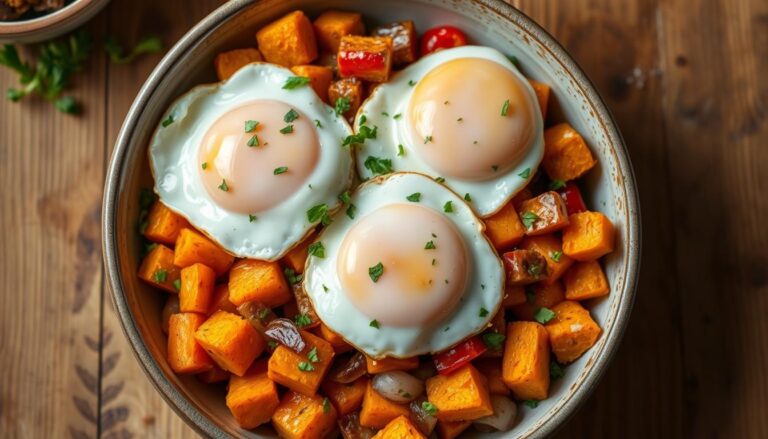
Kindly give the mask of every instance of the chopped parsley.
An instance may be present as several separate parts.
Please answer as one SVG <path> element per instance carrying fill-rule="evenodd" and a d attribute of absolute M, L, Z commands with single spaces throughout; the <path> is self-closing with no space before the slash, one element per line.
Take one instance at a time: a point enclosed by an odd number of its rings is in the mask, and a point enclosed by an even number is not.
<path fill-rule="evenodd" d="M 389 113 L 385 111 L 382 111 L 381 114 L 382 116 L 389 117 Z"/>
<path fill-rule="evenodd" d="M 380 325 L 378 321 L 374 319 L 369 324 L 369 326 L 374 328 L 379 329 L 380 327 Z"/>
<path fill-rule="evenodd" d="M 330 224 L 332 220 L 328 212 L 328 208 L 327 204 L 323 203 L 315 206 L 311 208 L 307 211 L 307 217 L 309 222 L 312 223 L 319 221 L 326 226 Z"/>
<path fill-rule="evenodd" d="M 328 292 L 329 291 L 328 287 L 324 284 L 322 284 L 322 289 L 323 287 L 324 292 Z"/>
<path fill-rule="evenodd" d="M 432 403 L 428 401 L 424 401 L 423 403 L 422 401 L 421 407 L 425 412 L 431 416 L 435 416 L 438 412 L 438 408 Z"/>
<path fill-rule="evenodd" d="M 161 283 L 166 282 L 168 273 L 167 270 L 163 269 L 157 269 L 153 274 L 153 278 L 155 282 Z"/>
<path fill-rule="evenodd" d="M 406 197 L 407 200 L 413 202 L 419 202 L 421 198 L 421 194 L 420 192 L 416 192 Z"/>
<path fill-rule="evenodd" d="M 300 362 L 298 365 L 298 369 L 301 371 L 306 372 L 313 371 L 316 369 L 315 368 L 311 363 L 307 362 Z"/>
<path fill-rule="evenodd" d="M 249 222 L 253 222 L 257 220 L 257 216 L 255 215 L 250 214 L 248 215 L 249 219 Z"/>
<path fill-rule="evenodd" d="M 246 120 L 244 124 L 244 129 L 245 133 L 250 133 L 254 131 L 259 124 L 259 122 L 254 120 Z"/>
<path fill-rule="evenodd" d="M 346 191 L 344 192 L 338 196 L 338 198 L 341 202 L 345 204 L 349 204 L 351 200 L 351 197 L 349 191 Z"/>
<path fill-rule="evenodd" d="M 209 163 L 206 162 L 202 163 L 201 167 L 204 171 L 205 170 L 208 168 L 208 164 Z"/>
<path fill-rule="evenodd" d="M 526 168 L 526 169 L 519 173 L 518 176 L 525 179 L 529 178 L 531 173 L 531 169 L 530 168 Z"/>
<path fill-rule="evenodd" d="M 316 363 L 320 361 L 318 355 L 317 349 L 318 348 L 314 347 L 308 352 L 307 356 L 308 360 L 313 363 Z"/>
<path fill-rule="evenodd" d="M 336 116 L 341 116 L 351 108 L 350 101 L 349 97 L 338 97 L 335 103 L 334 109 Z"/>
<path fill-rule="evenodd" d="M 550 321 L 555 317 L 555 313 L 551 310 L 545 307 L 541 307 L 534 312 L 534 319 L 541 324 L 545 324 Z"/>
<path fill-rule="evenodd" d="M 448 201 L 444 204 L 443 209 L 445 213 L 450 213 L 454 212 L 453 208 L 452 201 Z"/>
<path fill-rule="evenodd" d="M 535 213 L 528 211 L 521 213 L 521 219 L 523 223 L 524 226 L 528 229 L 530 229 L 533 225 L 539 218 Z"/>
<path fill-rule="evenodd" d="M 297 274 L 293 269 L 289 268 L 285 268 L 284 270 L 284 274 L 289 284 L 294 285 L 302 281 L 303 277 L 303 275 L 301 274 Z"/>
<path fill-rule="evenodd" d="M 330 412 L 331 406 L 328 398 L 326 397 L 324 397 L 322 405 L 324 414 L 328 414 Z"/>
<path fill-rule="evenodd" d="M 294 321 L 297 327 L 302 328 L 309 326 L 312 322 L 311 318 L 308 315 L 304 314 L 298 314 L 294 317 Z"/>
<path fill-rule="evenodd" d="M 483 307 L 481 307 L 479 311 L 479 317 L 486 317 L 489 313 L 489 311 Z"/>
<path fill-rule="evenodd" d="M 549 184 L 549 188 L 553 190 L 564 188 L 566 185 L 565 181 L 557 179 L 556 180 L 552 180 Z"/>
<path fill-rule="evenodd" d="M 488 348 L 492 350 L 500 350 L 505 340 L 505 335 L 500 333 L 494 332 L 487 332 L 482 335 L 482 339 Z"/>
<path fill-rule="evenodd" d="M 510 103 L 508 99 L 503 103 L 501 110 L 501 116 L 506 117 L 508 114 Z"/>
<path fill-rule="evenodd" d="M 229 191 L 229 187 L 224 179 L 222 179 L 222 183 L 218 186 L 219 189 L 225 192 L 227 192 Z"/>
<path fill-rule="evenodd" d="M 317 128 L 321 128 L 323 127 L 320 121 L 320 120 L 315 119 L 314 122 Z"/>
<path fill-rule="evenodd" d="M 383 159 L 378 157 L 372 156 L 368 156 L 364 163 L 365 168 L 371 171 L 375 175 L 380 175 L 389 173 L 393 172 L 392 163 L 391 159 Z"/>
<path fill-rule="evenodd" d="M 299 118 L 299 114 L 293 109 L 291 108 L 284 116 L 283 120 L 287 123 L 290 123 L 294 121 Z"/>
<path fill-rule="evenodd" d="M 436 177 L 435 180 L 436 182 L 441 183 L 441 184 L 445 182 L 445 179 L 442 177 Z"/>
<path fill-rule="evenodd" d="M 396 120 L 401 118 L 402 116 L 402 114 L 400 113 L 398 113 L 394 115 L 393 118 L 394 119 Z"/>
<path fill-rule="evenodd" d="M 162 127 L 167 127 L 173 123 L 175 122 L 173 115 L 171 113 L 166 119 L 162 121 Z"/>
<path fill-rule="evenodd" d="M 356 144 L 364 144 L 366 139 L 373 139 L 377 138 L 377 131 L 379 127 L 375 126 L 372 128 L 365 126 L 360 126 L 358 132 L 358 133 L 347 136 L 343 141 L 342 146 L 346 146 Z"/>
<path fill-rule="evenodd" d="M 550 258 L 555 262 L 559 262 L 562 256 L 563 252 L 561 251 L 552 251 L 554 252 L 550 252 Z"/>
<path fill-rule="evenodd" d="M 528 266 L 526 271 L 532 276 L 536 278 L 538 278 L 542 273 L 545 267 L 540 264 L 532 264 Z"/>
<path fill-rule="evenodd" d="M 356 207 L 354 204 L 350 204 L 346 210 L 346 214 L 350 219 L 354 219 L 355 217 L 356 211 Z"/>
<path fill-rule="evenodd" d="M 367 116 L 364 114 L 360 116 L 359 123 L 360 126 L 365 125 L 365 124 L 367 121 Z"/>
<path fill-rule="evenodd" d="M 427 242 L 424 248 L 425 249 L 436 249 L 436 247 L 433 240 L 431 240 Z"/>
<path fill-rule="evenodd" d="M 376 283 L 382 275 L 384 270 L 384 265 L 380 262 L 375 265 L 371 267 L 369 267 L 369 275 L 371 279 L 374 283 Z"/>
<path fill-rule="evenodd" d="M 534 409 L 538 407 L 539 403 L 539 401 L 537 400 L 528 400 L 524 401 L 524 403 L 526 406 L 532 409 Z"/>
<path fill-rule="evenodd" d="M 288 167 L 282 166 L 281 167 L 275 168 L 273 172 L 274 175 L 279 175 L 287 172 L 288 171 Z"/>
<path fill-rule="evenodd" d="M 425 137 L 424 144 L 426 144 L 432 141 L 433 139 L 434 138 L 430 135 L 429 135 Z"/>
<path fill-rule="evenodd" d="M 404 156 L 405 154 L 404 146 L 402 144 L 398 144 L 398 151 L 397 156 Z"/>
<path fill-rule="evenodd" d="M 173 286 L 176 291 L 180 291 L 181 285 L 181 280 L 179 279 L 177 279 L 173 281 Z"/>
<path fill-rule="evenodd" d="M 411 86 L 412 86 L 416 85 L 416 81 L 415 81 L 411 79 L 411 80 L 408 81 L 408 85 Z"/>
<path fill-rule="evenodd" d="M 325 258 L 325 249 L 323 243 L 319 241 L 309 245 L 308 250 L 308 254 L 319 258 Z"/>
<path fill-rule="evenodd" d="M 285 128 L 280 129 L 280 133 L 283 134 L 288 134 L 293 133 L 294 129 L 292 124 L 290 124 L 284 127 Z"/>
<path fill-rule="evenodd" d="M 464 200 L 471 203 L 472 199 L 469 193 L 466 193 L 464 196 Z"/>
<path fill-rule="evenodd" d="M 288 78 L 282 87 L 282 89 L 286 89 L 290 90 L 305 86 L 311 83 L 310 78 L 302 76 L 293 76 Z"/>
<path fill-rule="evenodd" d="M 556 361 L 552 360 L 549 367 L 550 373 L 550 377 L 552 380 L 556 380 L 561 378 L 565 375 L 563 367 L 558 363 Z"/>
<path fill-rule="evenodd" d="M 254 135 L 248 140 L 247 145 L 249 147 L 256 147 L 260 146 L 260 142 L 257 135 Z"/>

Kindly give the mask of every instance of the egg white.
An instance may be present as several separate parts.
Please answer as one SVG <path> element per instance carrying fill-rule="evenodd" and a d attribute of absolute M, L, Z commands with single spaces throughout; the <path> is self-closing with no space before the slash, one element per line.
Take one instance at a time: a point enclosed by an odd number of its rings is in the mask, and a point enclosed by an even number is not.
<path fill-rule="evenodd" d="M 437 66 L 451 60 L 463 58 L 480 58 L 493 61 L 507 68 L 518 77 L 534 103 L 538 102 L 534 91 L 527 80 L 507 57 L 495 49 L 478 46 L 462 46 L 457 48 L 442 50 L 424 57 L 393 76 L 389 81 L 378 86 L 371 95 L 362 105 L 356 116 L 355 127 L 360 127 L 361 118 L 365 115 L 367 127 L 378 127 L 376 139 L 367 139 L 357 152 L 357 169 L 361 178 L 369 178 L 375 175 L 363 165 L 369 156 L 392 160 L 393 171 L 410 171 L 422 173 L 435 178 L 441 177 L 445 179 L 444 184 L 460 195 L 470 194 L 472 207 L 480 217 L 487 217 L 498 211 L 517 193 L 523 189 L 534 175 L 543 157 L 544 152 L 543 131 L 543 121 L 537 105 L 534 109 L 534 137 L 527 152 L 516 166 L 492 179 L 473 181 L 454 178 L 439 174 L 419 157 L 418 153 L 412 149 L 412 142 L 409 133 L 407 111 L 415 84 Z M 398 145 L 403 145 L 405 154 L 399 155 Z M 530 169 L 528 177 L 520 176 L 526 169 Z"/>
<path fill-rule="evenodd" d="M 268 260 L 278 259 L 304 238 L 317 225 L 308 220 L 307 211 L 316 205 L 327 204 L 330 213 L 341 206 L 338 196 L 352 184 L 354 172 L 352 155 L 349 148 L 341 148 L 341 141 L 352 132 L 347 122 L 322 101 L 309 86 L 288 90 L 282 88 L 288 78 L 295 76 L 289 69 L 265 63 L 253 63 L 242 68 L 227 81 L 196 87 L 176 100 L 167 111 L 162 120 L 172 117 L 174 122 L 166 126 L 158 125 L 151 141 L 149 151 L 150 164 L 155 182 L 155 191 L 163 202 L 172 210 L 187 218 L 189 222 L 236 256 Z M 233 212 L 219 207 L 208 194 L 199 176 L 198 150 L 209 127 L 224 113 L 255 100 L 275 100 L 287 103 L 309 118 L 320 122 L 317 132 L 320 148 L 319 159 L 305 186 L 271 209 L 257 213 L 257 220 L 251 221 L 250 215 Z"/>
<path fill-rule="evenodd" d="M 306 264 L 304 286 L 320 319 L 332 330 L 370 357 L 379 358 L 387 356 L 403 358 L 442 351 L 485 328 L 499 308 L 504 288 L 504 270 L 498 255 L 484 234 L 484 224 L 475 215 L 470 207 L 456 194 L 424 175 L 413 173 L 394 173 L 372 179 L 358 187 L 351 197 L 351 203 L 356 206 L 355 219 L 350 218 L 346 215 L 337 215 L 332 224 L 325 228 L 317 239 L 325 247 L 325 257 L 310 256 Z M 470 267 L 464 294 L 453 312 L 430 327 L 391 327 L 381 324 L 376 328 L 370 326 L 371 318 L 357 309 L 344 292 L 337 271 L 339 249 L 346 234 L 357 221 L 384 206 L 407 202 L 405 198 L 415 192 L 421 192 L 420 205 L 439 212 L 455 224 L 466 245 Z M 452 201 L 453 213 L 445 213 L 443 207 L 447 201 Z M 481 307 L 489 311 L 487 315 L 480 317 Z"/>

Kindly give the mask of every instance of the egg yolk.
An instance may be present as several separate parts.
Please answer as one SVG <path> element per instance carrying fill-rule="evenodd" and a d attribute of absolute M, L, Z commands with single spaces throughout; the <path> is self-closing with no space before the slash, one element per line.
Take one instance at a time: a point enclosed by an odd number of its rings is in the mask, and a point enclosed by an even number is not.
<path fill-rule="evenodd" d="M 419 156 L 441 176 L 467 180 L 486 180 L 511 169 L 523 158 L 534 138 L 535 112 L 539 111 L 522 80 L 507 68 L 494 61 L 477 58 L 462 58 L 449 61 L 431 70 L 416 85 L 409 103 L 408 112 L 409 133 L 412 146 Z"/>
<path fill-rule="evenodd" d="M 344 292 L 355 307 L 381 325 L 400 327 L 413 327 L 433 324 L 445 317 L 453 310 L 464 292 L 469 270 L 469 260 L 463 239 L 455 225 L 442 214 L 423 206 L 407 204 L 393 204 L 381 208 L 360 219 L 347 233 L 339 249 L 337 271 Z"/>
<path fill-rule="evenodd" d="M 270 209 L 293 194 L 307 182 L 319 159 L 320 149 L 314 122 L 286 103 L 272 100 L 257 100 L 229 111 L 223 115 L 210 126 L 200 145 L 198 157 L 200 177 L 208 193 L 217 205 L 227 210 L 245 214 L 253 214 Z"/>

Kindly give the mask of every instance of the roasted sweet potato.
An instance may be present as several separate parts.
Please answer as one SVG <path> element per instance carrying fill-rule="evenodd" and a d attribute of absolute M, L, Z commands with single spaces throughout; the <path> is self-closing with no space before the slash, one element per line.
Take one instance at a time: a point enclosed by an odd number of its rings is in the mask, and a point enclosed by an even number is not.
<path fill-rule="evenodd" d="M 213 362 L 203 349 L 196 341 L 194 335 L 195 333 L 205 320 L 205 316 L 194 313 L 178 313 L 171 316 L 169 322 L 168 351 L 168 363 L 173 371 L 180 374 L 193 374 L 203 372 L 213 368 Z"/>
<path fill-rule="evenodd" d="M 235 314 L 237 314 L 237 307 L 230 302 L 228 284 L 224 283 L 215 286 L 209 309 L 207 313 L 209 316 L 220 310 Z"/>
<path fill-rule="evenodd" d="M 239 376 L 243 376 L 253 362 L 263 351 L 266 345 L 264 338 L 252 327 L 250 323 L 238 315 L 222 311 L 217 311 L 200 326 L 194 334 L 197 341 L 221 368 Z"/>
<path fill-rule="evenodd" d="M 342 115 L 349 120 L 353 120 L 363 100 L 363 83 L 355 78 L 346 78 L 332 82 L 329 88 L 328 93 L 330 105 L 335 107 L 338 111 L 342 111 Z"/>
<path fill-rule="evenodd" d="M 368 37 L 348 35 L 341 39 L 337 56 L 339 76 L 346 78 L 352 77 L 371 82 L 383 82 L 387 81 L 391 72 L 393 52 L 392 37 Z"/>
<path fill-rule="evenodd" d="M 392 38 L 393 56 L 392 63 L 396 66 L 403 66 L 411 63 L 415 61 L 417 57 L 417 48 L 418 40 L 413 21 L 408 20 L 391 23 L 374 28 L 371 34 L 374 36 L 384 36 Z"/>
<path fill-rule="evenodd" d="M 171 315 L 175 314 L 180 312 L 179 301 L 178 296 L 174 295 L 169 295 L 162 309 L 161 314 L 162 329 L 165 334 L 169 334 L 169 322 Z"/>
<path fill-rule="evenodd" d="M 517 399 L 526 400 L 542 400 L 547 397 L 550 382 L 549 365 L 549 358 L 550 354 L 547 330 L 541 325 L 535 322 L 511 322 L 508 326 L 502 369 L 502 378 Z"/>
<path fill-rule="evenodd" d="M 548 107 L 548 103 L 550 92 L 550 88 L 547 84 L 541 83 L 531 79 L 528 80 L 532 87 L 536 95 L 543 119 L 546 120 L 547 111 Z"/>
<path fill-rule="evenodd" d="M 438 420 L 436 427 L 436 430 L 440 439 L 454 439 L 467 429 L 472 423 L 472 421 L 458 421 L 450 422 Z"/>
<path fill-rule="evenodd" d="M 311 63 L 318 55 L 317 43 L 312 24 L 302 11 L 294 11 L 260 29 L 256 34 L 259 49 L 266 61 L 287 67 Z"/>
<path fill-rule="evenodd" d="M 499 211 L 493 215 L 485 219 L 486 233 L 491 242 L 497 250 L 505 250 L 520 242 L 525 235 L 525 229 L 515 209 L 514 203 L 509 202 Z"/>
<path fill-rule="evenodd" d="M 558 280 L 568 269 L 573 264 L 573 259 L 563 253 L 562 248 L 562 243 L 560 237 L 553 234 L 532 236 L 525 237 L 519 246 L 523 249 L 535 251 L 542 255 L 546 260 L 548 276 L 541 281 L 547 284 L 551 284 Z"/>
<path fill-rule="evenodd" d="M 196 231 L 189 228 L 184 228 L 180 232 L 176 242 L 174 253 L 173 264 L 180 268 L 186 267 L 196 263 L 201 263 L 213 269 L 218 277 L 227 272 L 234 260 L 234 257 L 222 249 L 211 240 Z"/>
<path fill-rule="evenodd" d="M 520 249 L 505 252 L 502 257 L 506 273 L 507 284 L 514 286 L 527 285 L 541 280 L 547 278 L 547 265 L 546 260 L 542 255 L 535 251 Z"/>
<path fill-rule="evenodd" d="M 436 416 L 439 420 L 448 421 L 461 421 L 478 419 L 493 414 L 493 410 L 490 399 L 487 380 L 472 364 L 467 364 L 448 374 L 440 374 L 428 379 L 426 383 L 427 399 L 438 408 Z"/>
<path fill-rule="evenodd" d="M 324 324 L 320 324 L 319 335 L 333 346 L 335 353 L 341 353 L 349 351 L 354 348 L 346 342 L 341 336 L 334 332 Z"/>
<path fill-rule="evenodd" d="M 534 316 L 537 310 L 544 308 L 550 309 L 565 299 L 564 293 L 564 289 L 561 282 L 559 281 L 549 285 L 542 283 L 538 283 L 528 287 L 529 292 L 524 303 L 511 307 L 512 314 L 518 319 L 529 321 L 534 320 Z"/>
<path fill-rule="evenodd" d="M 174 251 L 163 245 L 158 244 L 144 257 L 138 271 L 138 277 L 148 283 L 171 293 L 177 293 L 178 291 L 175 286 L 180 278 L 180 270 L 174 264 Z"/>
<path fill-rule="evenodd" d="M 606 216 L 599 212 L 583 212 L 570 215 L 570 223 L 563 231 L 563 252 L 567 255 L 579 261 L 584 261 L 595 260 L 606 254 L 610 253 L 613 249 L 614 241 L 614 231 L 612 223 Z"/>
<path fill-rule="evenodd" d="M 328 96 L 328 89 L 333 78 L 334 73 L 332 68 L 324 66 L 312 65 L 299 65 L 291 68 L 292 71 L 298 76 L 309 78 L 311 86 L 315 92 L 324 102 L 329 103 Z"/>
<path fill-rule="evenodd" d="M 257 301 L 270 308 L 282 305 L 291 300 L 292 295 L 278 263 L 251 259 L 241 259 L 234 264 L 229 275 L 229 300 L 237 306 L 249 301 Z"/>
<path fill-rule="evenodd" d="M 308 246 L 315 240 L 315 235 L 312 234 L 288 252 L 281 260 L 284 266 L 294 271 L 294 273 L 299 274 L 303 273 L 306 260 L 308 256 Z M 325 91 L 327 97 L 327 88 Z"/>
<path fill-rule="evenodd" d="M 509 395 L 510 391 L 502 379 L 502 362 L 495 358 L 477 360 L 473 363 L 481 374 L 487 379 L 490 394 Z M 503 328 L 502 333 L 506 334 L 506 328 Z"/>
<path fill-rule="evenodd" d="M 321 387 L 323 394 L 325 394 L 337 410 L 340 416 L 342 416 L 357 410 L 361 407 L 364 395 L 367 387 L 368 377 L 362 377 L 348 384 L 341 384 L 327 379 L 322 382 Z"/>
<path fill-rule="evenodd" d="M 335 10 L 327 10 L 320 15 L 313 23 L 319 46 L 323 49 L 333 53 L 338 51 L 342 37 L 349 35 L 362 35 L 366 32 L 361 13 Z"/>
<path fill-rule="evenodd" d="M 268 366 L 269 377 L 279 384 L 302 394 L 310 396 L 315 394 L 332 361 L 335 354 L 331 345 L 324 340 L 306 331 L 301 331 L 302 337 L 306 343 L 304 351 L 299 354 L 282 345 L 278 346 L 269 359 Z"/>
<path fill-rule="evenodd" d="M 272 418 L 272 424 L 281 438 L 288 439 L 323 439 L 329 436 L 336 426 L 337 414 L 336 409 L 320 395 L 305 395 L 292 391 L 288 391 L 281 400 Z"/>
<path fill-rule="evenodd" d="M 505 293 L 502 299 L 502 306 L 504 309 L 509 308 L 513 306 L 525 303 L 526 299 L 526 295 L 525 288 L 522 286 L 505 285 Z"/>
<path fill-rule="evenodd" d="M 143 231 L 143 235 L 151 241 L 168 245 L 174 245 L 181 229 L 191 227 L 186 219 L 172 211 L 159 201 L 155 201 L 149 211 L 146 221 L 146 226 Z"/>
<path fill-rule="evenodd" d="M 587 350 L 594 345 L 601 333 L 601 329 L 591 317 L 589 311 L 582 307 L 578 302 L 570 301 L 563 301 L 552 309 L 555 314 L 554 318 L 545 325 L 553 351 L 559 363 L 569 363 L 577 359 Z"/>
<path fill-rule="evenodd" d="M 226 404 L 236 421 L 242 428 L 251 429 L 270 421 L 280 402 L 278 396 L 277 387 L 273 381 L 267 377 L 266 361 L 256 361 L 242 377 L 234 376 L 230 379 L 226 400 Z"/>
<path fill-rule="evenodd" d="M 211 370 L 197 374 L 198 379 L 204 383 L 211 384 L 220 382 L 227 381 L 232 377 L 231 373 L 222 369 L 214 364 L 213 368 Z"/>
<path fill-rule="evenodd" d="M 545 149 L 542 166 L 551 180 L 558 180 L 567 181 L 575 179 L 583 175 L 597 163 L 581 135 L 567 123 L 561 123 L 545 130 L 544 135 Z"/>
<path fill-rule="evenodd" d="M 181 284 L 179 292 L 180 308 L 181 312 L 193 312 L 206 314 L 210 308 L 214 290 L 215 272 L 210 268 L 200 263 L 196 263 L 181 270 Z"/>
<path fill-rule="evenodd" d="M 574 300 L 578 301 L 603 296 L 608 294 L 610 290 L 607 280 L 599 262 L 595 261 L 590 261 L 586 262 L 579 262 L 575 264 L 569 269 L 564 278 L 565 288 L 565 296 L 567 300 Z"/>
<path fill-rule="evenodd" d="M 565 204 L 557 192 L 549 191 L 521 203 L 518 214 L 521 219 L 526 230 L 526 235 L 540 235 L 552 233 L 567 226 L 569 221 Z"/>
<path fill-rule="evenodd" d="M 390 422 L 373 437 L 375 439 L 427 439 L 409 419 L 407 416 L 399 416 Z"/>
<path fill-rule="evenodd" d="M 360 423 L 364 426 L 378 429 L 383 428 L 391 421 L 399 416 L 409 416 L 409 410 L 406 405 L 393 402 L 385 398 L 373 389 L 371 382 L 369 381 L 366 387 L 366 391 L 364 395 L 362 407 L 360 414 Z"/>
<path fill-rule="evenodd" d="M 367 370 L 369 374 L 375 374 L 395 370 L 410 370 L 418 368 L 419 364 L 419 357 L 412 357 L 403 359 L 391 357 L 387 357 L 382 359 L 373 359 L 366 356 L 366 360 Z"/>
<path fill-rule="evenodd" d="M 214 59 L 214 66 L 218 79 L 221 81 L 228 79 L 241 68 L 251 63 L 264 61 L 261 54 L 256 48 L 244 48 L 231 50 L 219 53 Z"/>

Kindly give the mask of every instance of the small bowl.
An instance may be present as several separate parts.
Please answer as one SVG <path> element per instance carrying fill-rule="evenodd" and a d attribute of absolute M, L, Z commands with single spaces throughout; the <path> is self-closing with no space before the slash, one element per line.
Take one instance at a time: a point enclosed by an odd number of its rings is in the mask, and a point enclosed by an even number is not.
<path fill-rule="evenodd" d="M 640 260 L 640 223 L 637 191 L 628 154 L 615 122 L 593 86 L 566 51 L 543 29 L 519 11 L 500 0 L 390 0 L 386 2 L 371 2 L 363 0 L 232 0 L 216 10 L 187 33 L 168 53 L 147 80 L 134 102 L 118 135 L 107 176 L 103 206 L 103 242 L 105 262 L 113 299 L 124 330 L 142 366 L 155 387 L 178 414 L 201 434 L 213 437 L 276 437 L 269 426 L 246 432 L 237 426 L 224 404 L 224 387 L 201 384 L 196 378 L 173 374 L 166 360 L 166 339 L 161 330 L 160 315 L 165 296 L 140 282 L 136 275 L 141 247 L 137 226 L 139 192 L 142 187 L 153 187 L 145 153 L 150 137 L 162 114 L 173 99 L 195 85 L 215 80 L 211 61 L 218 51 L 254 45 L 253 35 L 258 28 L 292 10 L 301 9 L 312 16 L 330 7 L 360 11 L 372 24 L 408 18 L 415 21 L 418 29 L 423 30 L 435 25 L 450 24 L 463 28 L 473 41 L 499 49 L 518 58 L 526 75 L 551 85 L 553 91 L 552 118 L 568 120 L 586 139 L 601 164 L 589 174 L 585 183 L 588 204 L 605 213 L 613 222 L 617 230 L 616 250 L 605 259 L 606 274 L 612 287 L 611 295 L 592 303 L 592 313 L 604 331 L 597 344 L 566 369 L 566 377 L 553 383 L 550 397 L 533 410 L 520 404 L 519 422 L 511 432 L 491 434 L 487 437 L 541 438 L 551 434 L 569 417 L 594 389 L 616 350 L 629 318 L 635 292 Z"/>
<path fill-rule="evenodd" d="M 52 39 L 71 31 L 88 21 L 107 4 L 110 0 L 74 0 L 60 9 L 34 18 L 9 21 L 0 21 L 0 43 L 34 43 Z"/>

